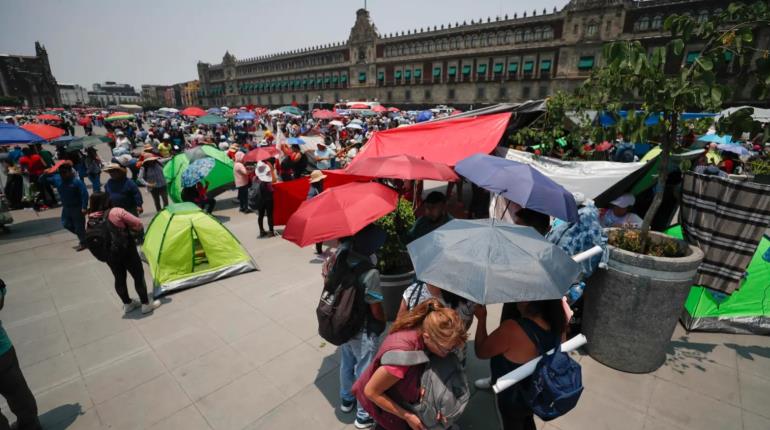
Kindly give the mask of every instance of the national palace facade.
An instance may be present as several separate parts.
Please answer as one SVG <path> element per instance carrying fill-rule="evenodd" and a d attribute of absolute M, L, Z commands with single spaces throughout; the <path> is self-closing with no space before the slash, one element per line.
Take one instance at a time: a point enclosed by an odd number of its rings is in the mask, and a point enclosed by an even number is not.
<path fill-rule="evenodd" d="M 453 23 L 390 34 L 379 34 L 366 9 L 359 10 L 347 41 L 251 58 L 237 59 L 227 51 L 220 64 L 197 63 L 200 83 L 199 98 L 204 106 L 231 106 L 251 104 L 277 106 L 296 102 L 301 105 L 316 102 L 334 103 L 343 100 L 366 100 L 404 107 L 417 107 L 444 104 L 467 107 L 506 101 L 514 102 L 545 97 L 559 89 L 569 90 L 580 84 L 601 62 L 602 44 L 612 40 L 640 40 L 651 49 L 665 44 L 670 37 L 662 29 L 665 18 L 671 14 L 689 14 L 698 20 L 703 20 L 727 7 L 727 0 L 572 0 L 561 10 L 540 10 L 486 19 L 470 18 Z M 670 58 L 666 65 L 673 71 L 696 60 L 701 45 L 687 46 L 679 58 Z M 767 46 L 770 34 L 765 28 L 758 42 Z M 722 73 L 731 73 L 731 66 Z"/>

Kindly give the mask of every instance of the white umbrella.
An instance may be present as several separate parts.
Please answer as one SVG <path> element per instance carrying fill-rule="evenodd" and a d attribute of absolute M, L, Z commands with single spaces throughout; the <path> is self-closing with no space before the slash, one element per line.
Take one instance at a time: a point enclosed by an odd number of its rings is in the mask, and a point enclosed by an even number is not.
<path fill-rule="evenodd" d="M 267 113 L 270 114 L 268 115 L 275 116 L 283 114 L 283 112 L 279 110 L 275 109 L 277 110 L 273 110 Z"/>
<path fill-rule="evenodd" d="M 346 127 L 350 129 L 355 129 L 362 130 L 363 128 L 362 126 L 356 123 L 350 123 L 352 124 L 348 124 Z"/>
<path fill-rule="evenodd" d="M 223 106 L 219 109 L 221 109 L 221 111 L 225 112 L 229 110 L 230 109 L 226 106 Z"/>
<path fill-rule="evenodd" d="M 334 120 L 329 122 L 329 125 L 337 127 L 343 127 L 344 125 L 341 121 L 337 120 Z"/>
<path fill-rule="evenodd" d="M 160 108 L 159 111 L 167 112 L 171 113 L 175 113 L 179 112 L 179 110 L 175 108 L 174 108 L 162 107 L 164 108 Z"/>
<path fill-rule="evenodd" d="M 353 120 L 349 122 L 352 124 L 363 124 L 363 121 L 359 119 L 353 119 Z"/>

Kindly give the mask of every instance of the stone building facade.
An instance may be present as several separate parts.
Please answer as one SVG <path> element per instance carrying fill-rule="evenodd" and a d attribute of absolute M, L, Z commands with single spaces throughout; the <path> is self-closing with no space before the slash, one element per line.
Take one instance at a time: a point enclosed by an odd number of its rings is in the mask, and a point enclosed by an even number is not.
<path fill-rule="evenodd" d="M 661 29 L 667 15 L 688 13 L 700 20 L 722 11 L 726 2 L 719 0 L 571 0 L 562 10 L 536 10 L 510 16 L 469 20 L 392 34 L 379 34 L 366 9 L 359 10 L 347 41 L 252 58 L 237 59 L 227 51 L 219 64 L 198 63 L 200 103 L 205 106 L 237 106 L 249 104 L 277 106 L 296 102 L 303 105 L 319 101 L 333 103 L 343 100 L 368 100 L 405 107 L 421 107 L 442 104 L 466 107 L 509 101 L 513 102 L 542 98 L 560 89 L 572 90 L 588 77 L 593 69 L 602 63 L 601 53 L 603 44 L 612 40 L 639 40 L 651 49 L 665 44 L 670 37 Z M 668 65 L 672 70 L 695 61 L 701 46 L 687 46 L 680 58 L 669 58 Z M 766 45 L 770 36 L 768 29 L 754 39 Z"/>
<path fill-rule="evenodd" d="M 59 83 L 58 86 L 61 103 L 64 106 L 80 106 L 87 105 L 89 101 L 88 93 L 87 89 L 77 84 L 69 84 Z"/>
<path fill-rule="evenodd" d="M 141 95 L 129 84 L 118 83 L 113 81 L 105 81 L 107 82 L 93 84 L 93 90 L 88 92 L 89 102 L 93 106 L 105 107 L 113 105 L 126 104 L 137 104 L 141 102 Z"/>
<path fill-rule="evenodd" d="M 11 55 L 0 55 L 0 96 L 18 98 L 24 106 L 40 108 L 47 107 L 55 107 L 61 104 L 57 82 L 52 73 L 46 49 L 39 42 L 35 42 L 35 56 Z"/>

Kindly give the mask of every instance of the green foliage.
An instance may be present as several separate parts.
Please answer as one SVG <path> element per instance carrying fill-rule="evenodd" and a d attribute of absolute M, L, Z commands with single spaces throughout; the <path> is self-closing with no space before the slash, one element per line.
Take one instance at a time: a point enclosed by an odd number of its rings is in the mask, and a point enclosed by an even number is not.
<path fill-rule="evenodd" d="M 627 127 L 634 138 L 649 136 L 650 131 L 661 136 L 662 151 L 658 179 L 658 193 L 645 217 L 640 238 L 643 252 L 649 243 L 647 234 L 651 221 L 660 205 L 668 173 L 669 156 L 676 143 L 680 131 L 679 116 L 686 111 L 716 111 L 721 109 L 723 101 L 731 97 L 734 89 L 740 91 L 747 85 L 751 86 L 753 97 L 766 100 L 770 94 L 770 65 L 766 48 L 756 49 L 755 31 L 770 26 L 770 10 L 766 1 L 757 1 L 753 4 L 731 3 L 723 13 L 703 22 L 698 22 L 690 15 L 671 15 L 665 20 L 664 30 L 671 32 L 672 40 L 664 46 L 650 49 L 639 41 L 618 41 L 607 44 L 603 52 L 604 66 L 594 70 L 591 76 L 576 92 L 585 108 L 615 113 L 632 101 L 639 103 L 643 115 L 631 115 L 625 120 L 619 121 L 618 127 Z M 667 61 L 681 62 L 684 47 L 696 43 L 702 47 L 694 61 L 681 65 L 676 73 L 671 73 L 672 67 L 667 67 Z M 663 113 L 663 120 L 656 131 L 644 125 L 644 115 Z M 738 72 L 734 86 L 729 86 L 723 74 L 731 62 Z M 755 57 L 755 67 L 747 67 Z"/>
<path fill-rule="evenodd" d="M 755 175 L 770 175 L 770 159 L 766 160 L 756 159 L 749 162 L 749 171 Z"/>
<path fill-rule="evenodd" d="M 643 244 L 641 232 L 639 230 L 627 229 L 611 230 L 608 236 L 608 243 L 613 246 L 630 252 L 639 253 L 643 253 Z M 650 245 L 645 254 L 657 257 L 681 257 L 683 254 L 677 242 L 673 239 L 657 239 Z"/>
<path fill-rule="evenodd" d="M 399 200 L 397 208 L 392 212 L 376 221 L 375 224 L 382 228 L 387 234 L 387 238 L 383 246 L 378 253 L 378 268 L 382 274 L 393 274 L 402 273 L 411 269 L 411 261 L 406 250 L 406 247 L 402 240 L 403 235 L 415 224 L 415 217 L 412 207 L 412 203 L 402 197 Z"/>

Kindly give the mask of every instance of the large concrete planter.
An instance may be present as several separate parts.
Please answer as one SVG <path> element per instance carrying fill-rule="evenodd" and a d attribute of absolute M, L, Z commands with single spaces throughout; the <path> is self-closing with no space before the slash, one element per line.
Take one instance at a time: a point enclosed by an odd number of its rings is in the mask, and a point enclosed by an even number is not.
<path fill-rule="evenodd" d="M 387 321 L 394 321 L 397 315 L 400 306 L 403 293 L 414 281 L 415 277 L 414 271 L 411 271 L 398 274 L 380 274 L 380 284 L 383 296 L 383 308 Z"/>
<path fill-rule="evenodd" d="M 633 253 L 609 245 L 610 257 L 607 270 L 598 270 L 587 282 L 584 299 L 583 331 L 588 340 L 587 349 L 592 358 L 608 366 L 625 372 L 646 373 L 654 371 L 664 363 L 669 343 L 703 255 L 701 250 L 682 241 L 678 242 L 685 255 L 679 258 L 654 257 Z M 671 238 L 660 233 L 651 232 L 651 241 Z"/>

